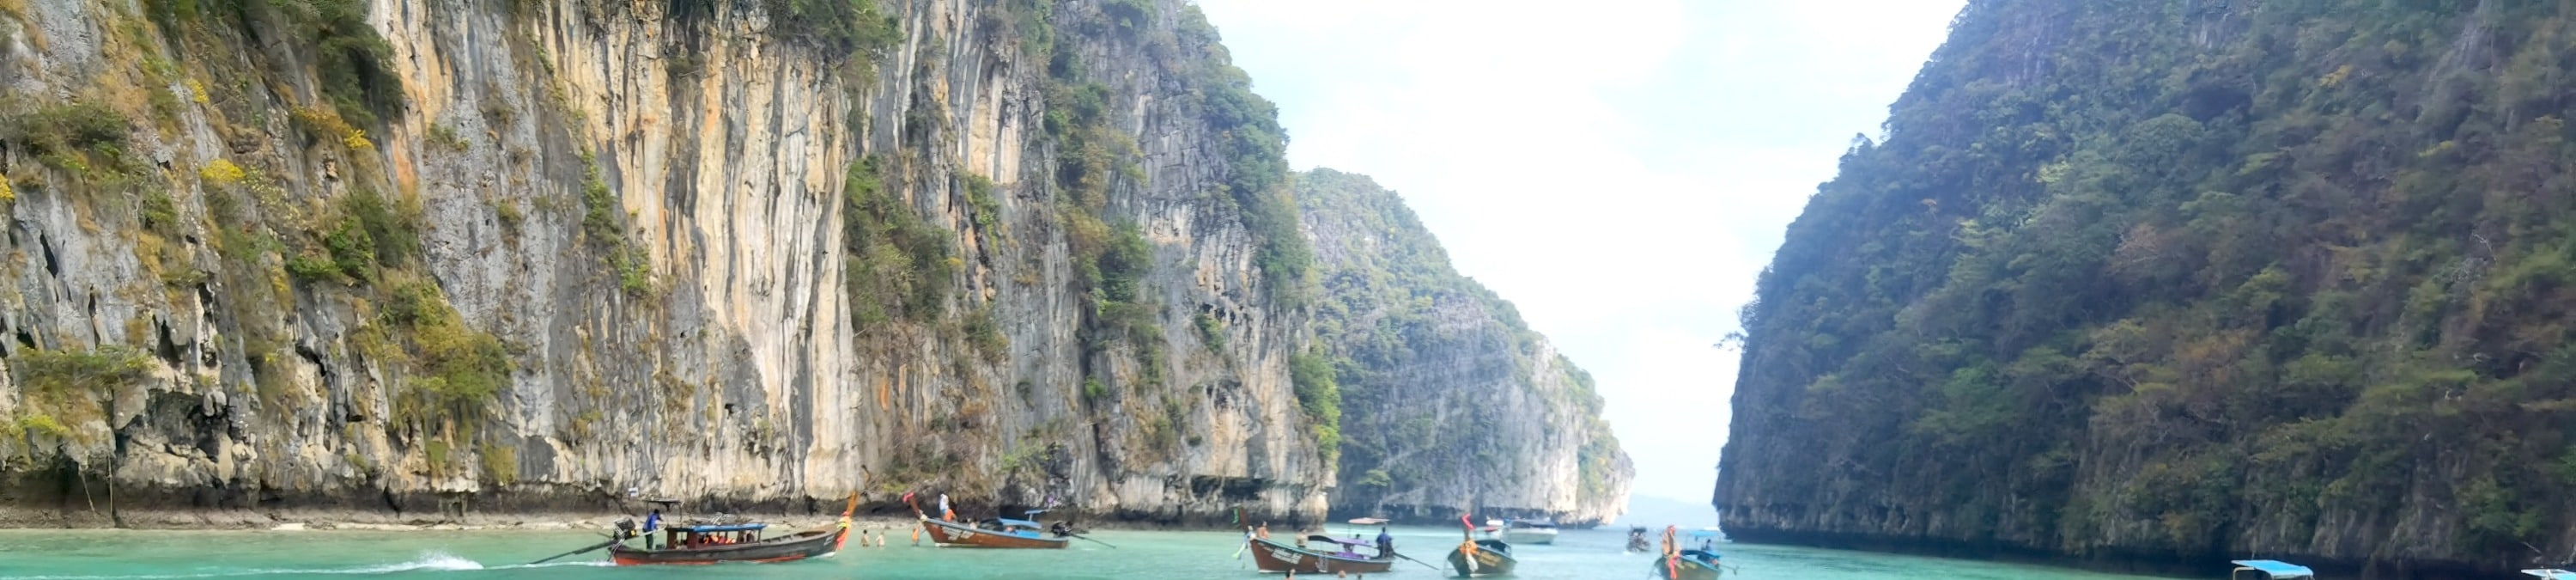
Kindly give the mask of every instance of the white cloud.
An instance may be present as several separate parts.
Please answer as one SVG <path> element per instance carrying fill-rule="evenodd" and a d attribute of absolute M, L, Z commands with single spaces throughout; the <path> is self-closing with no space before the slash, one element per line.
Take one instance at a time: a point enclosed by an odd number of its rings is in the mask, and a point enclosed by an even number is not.
<path fill-rule="evenodd" d="M 1459 268 L 1515 302 L 1530 322 L 1599 379 L 1615 427 L 1640 467 L 1639 493 L 1687 499 L 1708 497 L 1737 360 L 1709 346 L 1736 326 L 1734 316 L 1783 231 L 1855 133 L 1874 133 L 1886 109 L 1942 37 L 1961 0 L 1821 0 L 1812 2 L 1617 0 L 1575 5 L 1453 0 L 1200 0 L 1260 92 L 1280 103 L 1294 163 L 1366 173 L 1401 193 L 1442 240 Z"/>

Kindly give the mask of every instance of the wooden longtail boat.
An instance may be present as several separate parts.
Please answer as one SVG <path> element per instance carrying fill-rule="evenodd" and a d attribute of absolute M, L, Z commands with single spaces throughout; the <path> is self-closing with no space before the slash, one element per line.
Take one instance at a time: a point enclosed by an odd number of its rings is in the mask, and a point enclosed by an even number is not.
<path fill-rule="evenodd" d="M 1307 537 L 1311 549 L 1264 538 L 1249 539 L 1248 550 L 1253 554 L 1256 568 L 1264 572 L 1293 572 L 1303 574 L 1360 573 L 1383 573 L 1392 569 L 1394 557 L 1386 555 L 1362 555 L 1356 551 L 1361 548 L 1374 548 L 1364 543 L 1318 535 L 1311 535 Z"/>
<path fill-rule="evenodd" d="M 1032 521 L 1005 519 L 986 520 L 980 527 L 931 518 L 917 514 L 928 537 L 940 546 L 948 547 L 1011 548 L 1036 549 L 1059 549 L 1067 547 L 1071 539 L 1064 537 L 1045 537 L 1042 526 Z"/>
<path fill-rule="evenodd" d="M 617 565 L 700 565 L 733 562 L 767 563 L 830 557 L 838 552 L 847 538 L 857 498 L 855 494 L 834 528 L 804 531 L 784 536 L 764 539 L 759 536 L 767 525 L 758 523 L 718 524 L 681 524 L 662 526 L 666 540 L 657 547 L 646 531 L 646 548 L 635 548 L 621 541 L 609 546 L 611 561 Z"/>
<path fill-rule="evenodd" d="M 676 525 L 665 527 L 668 539 L 663 548 L 637 548 L 619 544 L 610 547 L 611 560 L 617 565 L 680 564 L 692 565 L 731 562 L 780 562 L 832 556 L 839 551 L 846 538 L 848 525 L 846 521 L 830 530 L 810 530 L 776 538 L 760 539 L 756 536 L 765 524 L 701 525 Z"/>
<path fill-rule="evenodd" d="M 1658 558 L 1652 565 L 1655 576 L 1667 580 L 1716 580 L 1722 577 L 1723 573 L 1718 554 L 1701 550 L 1681 550 L 1676 554 Z"/>
<path fill-rule="evenodd" d="M 1483 539 L 1460 545 L 1449 553 L 1447 560 L 1459 578 L 1510 575 L 1518 562 L 1512 557 L 1510 544 L 1501 540 Z"/>

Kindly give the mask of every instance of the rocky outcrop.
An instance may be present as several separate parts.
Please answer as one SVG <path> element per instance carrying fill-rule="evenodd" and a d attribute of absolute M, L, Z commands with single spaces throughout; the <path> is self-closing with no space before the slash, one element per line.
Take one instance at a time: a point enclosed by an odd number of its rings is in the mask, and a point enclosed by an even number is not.
<path fill-rule="evenodd" d="M 1454 523 L 1461 512 L 1494 517 L 1550 517 L 1570 525 L 1593 525 L 1616 518 L 1624 508 L 1634 470 L 1605 421 L 1591 379 L 1522 322 L 1511 304 L 1453 269 L 1438 242 L 1396 195 L 1364 176 L 1317 168 L 1299 177 L 1297 191 L 1306 232 L 1315 245 L 1326 297 L 1316 308 L 1318 343 L 1332 363 L 1340 398 L 1339 486 L 1330 494 L 1335 517 L 1377 516 L 1422 523 Z"/>
<path fill-rule="evenodd" d="M 907 489 L 946 491 L 976 509 L 1058 503 L 1103 516 L 1163 522 L 1225 517 L 1237 508 L 1279 521 L 1321 518 L 1334 475 L 1310 440 L 1287 367 L 1306 334 L 1280 286 L 1301 282 L 1299 249 L 1276 235 L 1279 139 L 1267 104 L 1248 94 L 1197 10 L 1178 1 L 993 2 L 902 0 L 850 14 L 841 3 L 375 0 L 352 12 L 298 0 L 213 3 L 34 0 L 0 3 L 0 76 L 12 125 L 0 138 L 8 232 L 0 268 L 1 363 L 0 522 L 101 524 L 120 510 L 321 509 L 410 517 L 442 510 L 615 510 L 624 495 L 676 496 L 716 509 L 808 511 L 858 490 L 879 507 Z"/>

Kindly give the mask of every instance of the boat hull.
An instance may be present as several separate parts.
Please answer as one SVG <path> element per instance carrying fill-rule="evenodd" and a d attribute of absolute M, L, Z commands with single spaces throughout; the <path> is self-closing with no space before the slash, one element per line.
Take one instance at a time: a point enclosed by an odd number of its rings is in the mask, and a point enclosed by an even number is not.
<path fill-rule="evenodd" d="M 1453 549 L 1449 554 L 1447 560 L 1456 576 L 1462 578 L 1510 575 L 1516 566 L 1516 560 L 1505 554 L 1490 549 L 1480 549 L 1471 556 L 1462 549 Z"/>
<path fill-rule="evenodd" d="M 1012 549 L 1060 549 L 1068 546 L 1070 538 L 1033 537 L 1012 533 L 978 529 L 962 524 L 940 520 L 923 518 L 921 522 L 926 535 L 937 544 L 947 547 L 966 547 Z"/>
<path fill-rule="evenodd" d="M 1516 545 L 1541 544 L 1552 544 L 1559 534 L 1558 530 L 1552 529 L 1519 529 L 1507 528 L 1499 534 L 1501 539 Z"/>
<path fill-rule="evenodd" d="M 622 544 L 609 547 L 611 561 L 618 566 L 647 565 L 704 565 L 733 562 L 766 563 L 830 557 L 839 551 L 846 538 L 847 527 L 830 530 L 813 530 L 755 543 L 687 548 L 646 549 L 630 547 Z"/>
<path fill-rule="evenodd" d="M 1322 574 L 1344 572 L 1356 574 L 1365 573 L 1381 573 L 1391 571 L 1394 559 L 1390 558 L 1377 559 L 1353 558 L 1319 552 L 1265 539 L 1251 539 L 1248 548 L 1254 558 L 1256 567 L 1262 572 L 1293 572 L 1305 574 Z"/>
<path fill-rule="evenodd" d="M 1715 566 L 1692 559 L 1675 557 L 1663 557 L 1652 563 L 1653 572 L 1656 577 L 1666 580 L 1719 580 L 1722 575 L 1722 570 Z"/>

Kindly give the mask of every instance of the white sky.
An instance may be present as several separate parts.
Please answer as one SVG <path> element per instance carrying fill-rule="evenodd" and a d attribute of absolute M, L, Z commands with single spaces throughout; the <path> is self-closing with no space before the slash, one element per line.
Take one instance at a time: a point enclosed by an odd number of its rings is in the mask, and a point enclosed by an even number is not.
<path fill-rule="evenodd" d="M 1963 0 L 1602 0 L 1571 4 L 1448 0 L 1198 0 L 1260 92 L 1281 105 L 1293 165 L 1361 172 L 1400 192 L 1447 248 L 1458 268 L 1514 302 L 1529 322 L 1599 380 L 1610 420 L 1638 466 L 1636 493 L 1707 503 L 1725 430 L 1738 355 L 1710 346 L 1738 326 L 1734 316 L 1792 220 L 1856 134 L 1877 135 L 1887 109 L 1940 41 Z"/>

